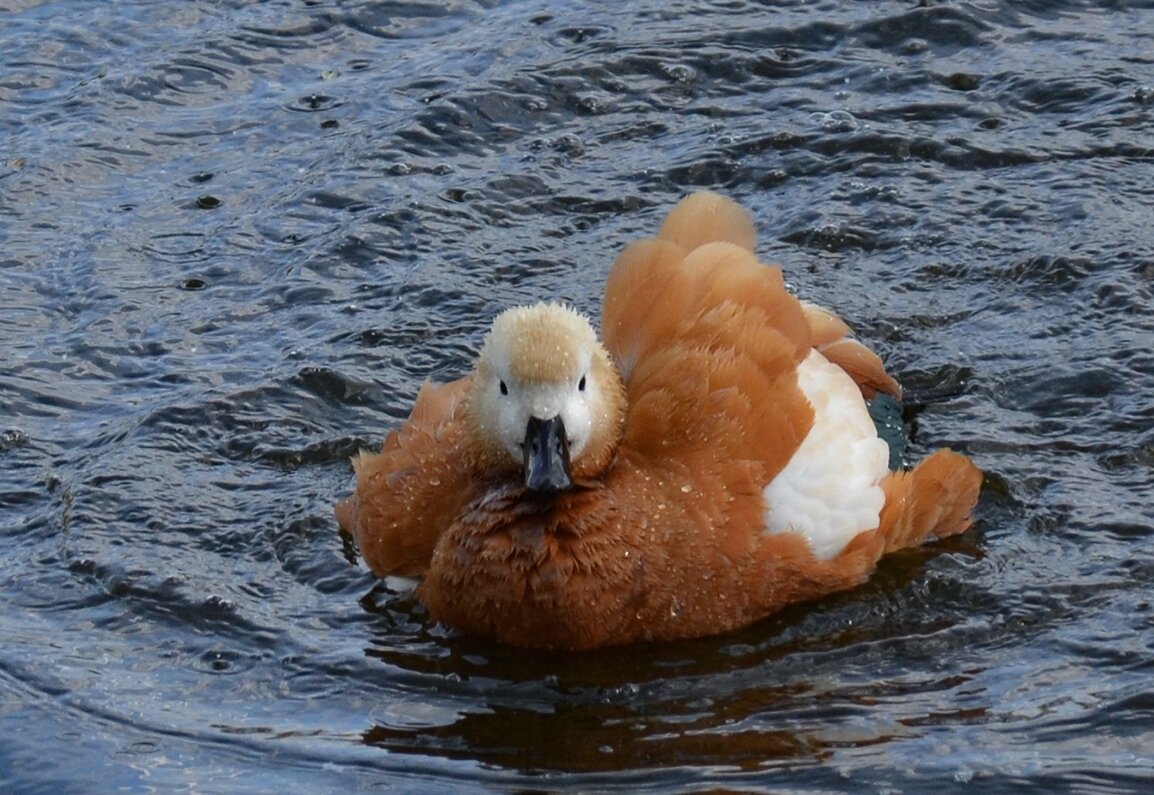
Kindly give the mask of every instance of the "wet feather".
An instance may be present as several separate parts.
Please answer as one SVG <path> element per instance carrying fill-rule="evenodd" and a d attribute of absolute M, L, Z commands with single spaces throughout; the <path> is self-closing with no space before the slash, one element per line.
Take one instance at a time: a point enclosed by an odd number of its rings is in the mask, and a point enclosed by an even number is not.
<path fill-rule="evenodd" d="M 848 326 L 830 311 L 799 301 L 786 290 L 780 269 L 757 261 L 753 221 L 739 206 L 715 194 L 699 192 L 672 209 L 657 237 L 627 246 L 607 279 L 602 315 L 603 348 L 584 318 L 553 304 L 510 311 L 496 322 L 473 374 L 450 385 L 423 387 L 408 421 L 388 436 L 381 451 L 356 458 L 357 490 L 336 512 L 374 573 L 423 577 L 416 593 L 435 620 L 517 645 L 573 649 L 713 634 L 748 624 L 786 605 L 854 586 L 871 574 L 881 554 L 967 529 L 982 477 L 966 457 L 940 450 L 909 472 L 888 472 L 886 448 L 871 425 L 863 398 L 879 393 L 900 396 L 900 389 L 873 352 L 851 337 Z M 573 487 L 554 494 L 528 491 L 521 481 L 516 439 L 495 430 L 506 388 L 516 400 L 543 393 L 575 417 L 592 416 L 587 439 L 574 430 Z"/>

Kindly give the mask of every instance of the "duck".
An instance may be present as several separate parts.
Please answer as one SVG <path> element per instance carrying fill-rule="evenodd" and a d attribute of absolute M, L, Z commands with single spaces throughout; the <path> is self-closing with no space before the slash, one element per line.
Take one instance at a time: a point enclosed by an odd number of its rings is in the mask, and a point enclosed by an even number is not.
<path fill-rule="evenodd" d="M 494 318 L 470 373 L 446 384 L 423 383 L 407 420 L 388 434 L 380 450 L 354 456 L 355 492 L 335 506 L 336 519 L 375 576 L 417 578 L 415 595 L 433 622 L 512 646 L 574 651 L 722 634 L 752 624 L 784 608 L 856 587 L 868 579 L 884 554 L 969 530 L 983 475 L 969 458 L 943 447 L 910 468 L 890 469 L 890 450 L 867 411 L 871 399 L 901 400 L 901 387 L 838 315 L 787 290 L 781 268 L 758 260 L 754 219 L 732 199 L 704 190 L 683 199 L 670 211 L 655 236 L 625 246 L 606 278 L 599 336 L 589 318 L 559 301 L 509 308 Z"/>

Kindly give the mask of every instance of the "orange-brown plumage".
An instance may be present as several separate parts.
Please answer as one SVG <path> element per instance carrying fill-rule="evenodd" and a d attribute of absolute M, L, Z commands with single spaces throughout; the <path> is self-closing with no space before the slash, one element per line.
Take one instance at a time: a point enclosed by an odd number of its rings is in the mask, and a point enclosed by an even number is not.
<path fill-rule="evenodd" d="M 602 313 L 603 349 L 583 319 L 552 304 L 509 312 L 495 323 L 473 374 L 449 385 L 423 387 L 409 420 L 389 435 L 380 453 L 356 458 L 357 492 L 337 507 L 338 518 L 376 574 L 421 576 L 417 596 L 439 621 L 513 644 L 573 649 L 713 634 L 748 624 L 784 606 L 854 586 L 868 577 L 883 553 L 967 529 L 982 475 L 964 456 L 941 450 L 909 472 L 885 473 L 872 429 L 862 428 L 863 395 L 901 393 L 874 353 L 848 336 L 849 328 L 830 312 L 798 301 L 785 289 L 780 269 L 757 262 L 752 220 L 737 205 L 713 193 L 698 193 L 674 207 L 657 237 L 627 246 L 608 278 Z M 526 469 L 537 466 L 520 423 L 560 417 L 572 456 L 563 485 L 529 489 Z M 823 453 L 826 439 L 847 451 Z"/>

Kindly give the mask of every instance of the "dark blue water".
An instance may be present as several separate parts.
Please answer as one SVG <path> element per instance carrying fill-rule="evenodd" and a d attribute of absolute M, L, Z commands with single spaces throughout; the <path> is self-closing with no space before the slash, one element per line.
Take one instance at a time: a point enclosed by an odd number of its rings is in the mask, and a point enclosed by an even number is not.
<path fill-rule="evenodd" d="M 692 791 L 892 792 L 1145 791 L 1154 771 L 1154 3 L 1054 2 L 445 2 L 0 2 L 0 789 L 5 792 Z M 431 625 L 406 592 L 377 584 L 340 541 L 330 507 L 352 487 L 347 456 L 380 441 L 405 413 L 423 378 L 461 375 L 493 314 L 509 304 L 555 297 L 596 312 L 603 277 L 624 240 L 650 233 L 677 197 L 699 186 L 725 191 L 757 214 L 764 258 L 782 261 L 797 292 L 839 310 L 887 360 L 920 405 L 911 455 L 947 444 L 970 454 L 989 474 L 976 528 L 961 538 L 889 559 L 869 584 L 723 638 L 579 656 L 543 656 L 484 644 Z"/>

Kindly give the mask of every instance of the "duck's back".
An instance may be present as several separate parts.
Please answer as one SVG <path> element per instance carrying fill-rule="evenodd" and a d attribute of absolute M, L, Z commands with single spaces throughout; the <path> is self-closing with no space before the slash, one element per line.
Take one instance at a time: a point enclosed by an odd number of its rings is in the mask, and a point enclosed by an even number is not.
<path fill-rule="evenodd" d="M 607 347 L 619 362 L 627 389 L 629 406 L 622 448 L 646 470 L 683 469 L 702 479 L 719 481 L 715 491 L 701 496 L 740 510 L 742 500 L 750 503 L 749 510 L 764 515 L 763 490 L 789 465 L 815 426 L 814 409 L 799 381 L 799 370 L 813 351 L 812 336 L 805 309 L 786 289 L 780 269 L 760 263 L 753 253 L 753 226 L 743 209 L 720 196 L 706 193 L 691 196 L 672 210 L 657 239 L 640 241 L 627 248 L 608 277 L 603 310 L 603 335 Z M 732 530 L 747 536 L 759 533 L 765 521 L 742 521 Z"/>
<path fill-rule="evenodd" d="M 665 492 L 662 502 L 688 505 L 685 547 L 694 546 L 695 564 L 682 573 L 688 584 L 694 576 L 731 583 L 729 623 L 710 615 L 709 620 L 732 627 L 800 599 L 811 598 L 862 582 L 885 551 L 966 529 L 981 475 L 966 458 L 942 450 L 912 473 L 888 473 L 888 445 L 878 437 L 862 397 L 882 392 L 898 397 L 901 391 L 875 354 L 848 336 L 848 327 L 829 311 L 800 302 L 786 290 L 780 269 L 759 263 L 753 252 L 753 225 L 740 207 L 714 194 L 697 194 L 682 202 L 668 217 L 658 238 L 630 245 L 610 274 L 605 294 L 603 332 L 607 347 L 621 364 L 629 397 L 622 461 L 654 479 Z"/>

